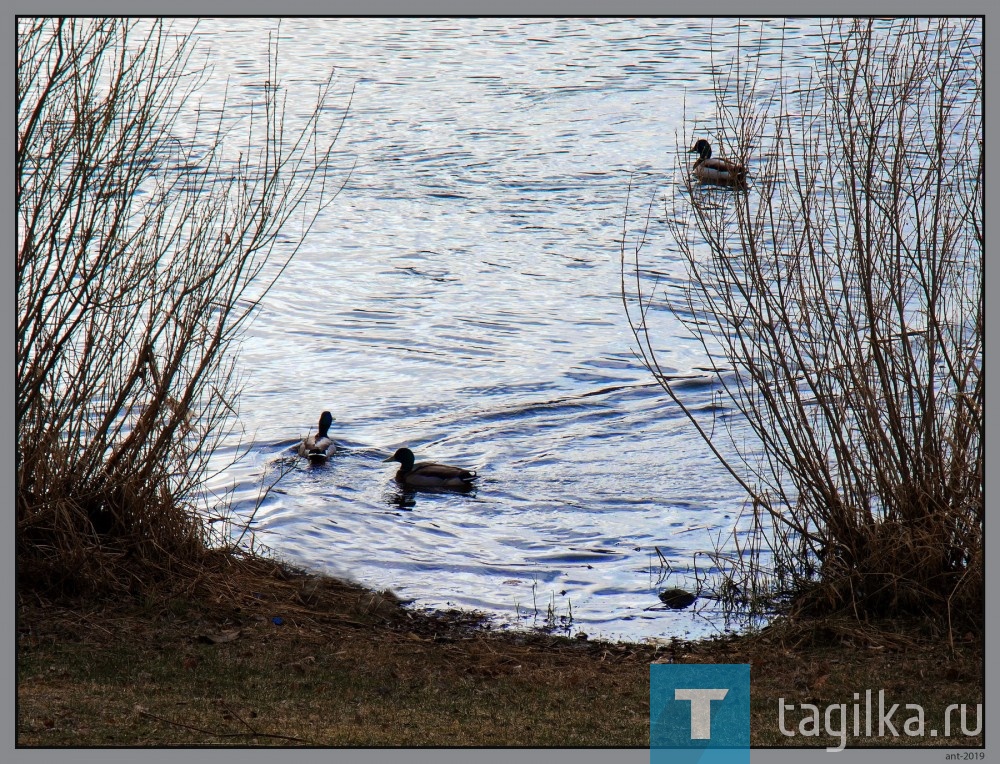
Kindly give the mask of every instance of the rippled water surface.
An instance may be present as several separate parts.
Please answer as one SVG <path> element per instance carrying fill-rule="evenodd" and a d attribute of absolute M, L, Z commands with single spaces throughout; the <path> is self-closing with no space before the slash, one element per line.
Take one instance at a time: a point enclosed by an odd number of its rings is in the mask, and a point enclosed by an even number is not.
<path fill-rule="evenodd" d="M 241 349 L 246 388 L 241 400 L 242 442 L 229 442 L 223 457 L 249 445 L 248 455 L 212 482 L 251 522 L 258 541 L 292 562 L 391 590 L 419 606 L 478 608 L 510 621 L 540 626 L 550 611 L 569 630 L 626 638 L 703 634 L 722 627 L 716 607 L 704 600 L 698 613 L 664 611 L 657 601 L 658 548 L 674 570 L 673 584 L 690 587 L 692 556 L 725 538 L 743 504 L 740 492 L 635 356 L 620 296 L 619 243 L 631 172 L 671 183 L 678 147 L 714 113 L 707 41 L 735 47 L 736 24 L 717 20 L 303 19 L 280 23 L 280 79 L 295 99 L 315 99 L 316 83 L 336 66 L 336 108 L 349 106 L 334 158 L 348 185 L 321 219 L 264 304 Z M 272 20 L 203 21 L 198 30 L 214 53 L 215 73 L 206 96 L 261 86 Z M 476 468 L 482 478 L 475 494 L 402 494 L 383 459 L 404 444 L 419 457 Z M 682 388 L 694 409 L 717 405 L 703 356 L 662 305 L 654 321 L 664 369 L 686 379 Z M 332 411 L 341 451 L 323 468 L 295 462 L 292 449 L 325 409 Z M 664 246 L 652 244 L 644 255 L 659 275 L 659 292 L 682 279 L 683 269 Z M 257 508 L 261 484 L 292 468 Z M 817 44 L 810 32 L 789 28 L 805 51 Z"/>

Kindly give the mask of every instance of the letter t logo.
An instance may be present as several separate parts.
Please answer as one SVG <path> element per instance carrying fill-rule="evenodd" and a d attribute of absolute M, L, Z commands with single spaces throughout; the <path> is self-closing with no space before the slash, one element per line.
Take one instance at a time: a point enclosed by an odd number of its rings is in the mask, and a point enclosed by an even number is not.
<path fill-rule="evenodd" d="M 698 689 L 676 688 L 674 694 L 675 700 L 687 700 L 691 702 L 691 739 L 711 739 L 711 716 L 710 701 L 715 700 L 722 700 L 728 695 L 728 689 Z"/>
<path fill-rule="evenodd" d="M 750 666 L 746 664 L 671 664 L 650 665 L 650 764 L 750 764 Z"/>

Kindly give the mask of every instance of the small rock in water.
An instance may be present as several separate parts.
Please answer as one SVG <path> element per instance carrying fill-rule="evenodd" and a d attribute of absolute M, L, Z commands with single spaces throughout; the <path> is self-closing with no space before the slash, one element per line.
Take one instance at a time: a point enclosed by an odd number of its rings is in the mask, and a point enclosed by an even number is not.
<path fill-rule="evenodd" d="M 659 592 L 659 599 L 670 608 L 675 609 L 683 609 L 689 607 L 696 599 L 696 595 L 681 589 L 673 588 Z"/>

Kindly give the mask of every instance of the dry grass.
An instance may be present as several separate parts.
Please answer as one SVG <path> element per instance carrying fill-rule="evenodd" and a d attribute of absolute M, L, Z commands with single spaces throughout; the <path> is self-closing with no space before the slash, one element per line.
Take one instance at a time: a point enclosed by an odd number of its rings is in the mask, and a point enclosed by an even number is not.
<path fill-rule="evenodd" d="M 392 598 L 333 581 L 298 575 L 264 563 L 242 561 L 226 570 L 221 566 L 190 586 L 126 607 L 102 605 L 67 608 L 36 601 L 21 607 L 20 741 L 24 744 L 184 744 L 461 745 L 644 745 L 648 722 L 648 664 L 654 651 L 649 646 L 615 646 L 536 635 L 493 634 L 474 616 L 459 614 L 420 615 L 406 611 Z M 611 703 L 616 712 L 595 718 L 574 706 Z"/>
<path fill-rule="evenodd" d="M 784 738 L 777 730 L 777 698 L 790 702 L 851 703 L 851 693 L 884 687 L 895 701 L 924 703 L 931 719 L 949 702 L 981 702 L 982 642 L 960 641 L 953 650 L 909 625 L 882 631 L 840 619 L 774 627 L 757 636 L 700 643 L 616 644 L 496 630 L 472 613 L 421 614 L 406 610 L 391 597 L 332 580 L 307 576 L 255 559 L 233 560 L 219 554 L 195 577 L 157 586 L 142 598 L 113 602 L 51 602 L 32 592 L 21 592 L 19 612 L 18 744 L 25 746 L 212 745 L 647 747 L 649 718 L 649 665 L 654 661 L 709 663 L 749 662 L 752 666 L 752 739 L 755 746 L 831 744 L 827 739 Z M 911 739 L 875 741 L 877 745 L 911 743 Z"/>

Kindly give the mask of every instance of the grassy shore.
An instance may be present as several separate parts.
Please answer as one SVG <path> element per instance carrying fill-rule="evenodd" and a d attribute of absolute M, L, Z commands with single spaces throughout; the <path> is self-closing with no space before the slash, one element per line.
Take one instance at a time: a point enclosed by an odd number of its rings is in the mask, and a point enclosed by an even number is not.
<path fill-rule="evenodd" d="M 22 746 L 144 746 L 209 745 L 648 747 L 649 667 L 651 662 L 751 663 L 753 746 L 837 745 L 831 737 L 783 737 L 778 728 L 777 703 L 852 704 L 854 693 L 882 689 L 891 703 L 922 703 L 931 729 L 950 703 L 982 703 L 982 641 L 970 633 L 949 644 L 911 624 L 865 629 L 845 621 L 782 623 L 754 636 L 693 643 L 676 641 L 663 645 L 611 643 L 494 629 L 484 619 L 465 613 L 418 614 L 401 606 L 391 595 L 290 571 L 263 560 L 232 560 L 218 555 L 194 580 L 175 582 L 137 600 L 55 602 L 21 589 L 18 616 L 18 744 Z M 847 745 L 981 745 L 983 737 L 956 739 L 905 737 L 850 740 Z M 785 721 L 795 728 L 802 714 Z M 908 717 L 898 713 L 897 728 Z"/>

